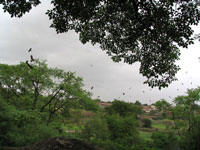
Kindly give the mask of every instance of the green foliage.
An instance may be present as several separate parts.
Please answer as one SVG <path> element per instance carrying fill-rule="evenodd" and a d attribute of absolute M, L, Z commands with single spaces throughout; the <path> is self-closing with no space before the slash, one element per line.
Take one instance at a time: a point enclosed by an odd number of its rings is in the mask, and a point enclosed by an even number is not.
<path fill-rule="evenodd" d="M 155 110 L 151 110 L 149 114 L 151 115 L 155 115 L 156 111 Z"/>
<path fill-rule="evenodd" d="M 11 17 L 22 17 L 25 13 L 30 11 L 32 8 L 32 6 L 36 6 L 40 4 L 40 0 L 23 0 L 15 1 L 15 3 L 14 3 L 11 1 L 1 0 L 0 3 L 0 4 L 4 4 L 3 5 L 4 12 L 7 12 L 11 14 Z"/>
<path fill-rule="evenodd" d="M 152 137 L 151 139 L 152 135 L 152 132 L 148 132 L 140 131 L 139 134 L 142 140 L 143 139 L 145 141 L 152 141 Z"/>
<path fill-rule="evenodd" d="M 158 132 L 154 132 L 152 135 L 153 143 L 153 147 L 157 150 L 177 150 L 181 149 L 179 147 L 178 140 L 174 133 L 166 133 Z"/>
<path fill-rule="evenodd" d="M 46 126 L 44 118 L 41 116 L 44 115 L 38 112 L 29 110 L 30 111 L 24 110 L 19 110 L 17 109 L 13 106 L 4 101 L 4 100 L 0 99 L 0 129 L 1 127 L 0 134 L 0 145 L 13 146 L 19 146 L 31 144 L 38 141 L 43 140 L 46 138 L 58 135 L 59 134 L 57 130 L 56 130 L 54 125 L 54 127 L 50 125 Z"/>
<path fill-rule="evenodd" d="M 170 106 L 171 106 L 166 100 L 162 99 L 163 100 L 158 101 L 154 104 L 157 109 L 159 110 L 157 111 L 162 111 L 167 112 L 165 111 L 169 110 Z"/>
<path fill-rule="evenodd" d="M 142 104 L 137 100 L 136 99 L 135 105 L 141 106 Z"/>
<path fill-rule="evenodd" d="M 107 53 L 115 62 L 124 61 L 125 63 L 132 64 L 136 62 L 140 62 L 140 73 L 148 79 L 144 82 L 153 87 L 158 86 L 159 88 L 168 86 L 172 81 L 177 80 L 175 76 L 180 67 L 176 65 L 176 63 L 180 56 L 180 52 L 179 47 L 187 48 L 187 47 L 194 42 L 192 25 L 198 25 L 200 20 L 199 2 L 193 0 L 183 1 L 159 0 L 155 1 L 149 0 L 138 1 L 130 0 L 125 1 L 119 0 L 88 0 L 76 1 L 72 0 L 68 1 L 64 0 L 51 0 L 53 7 L 46 13 L 52 21 L 51 27 L 56 29 L 57 33 L 61 33 L 73 30 L 79 34 L 82 43 L 90 42 L 94 44 L 98 43 L 102 49 L 107 51 Z M 37 6 L 40 2 L 40 0 L 30 0 L 14 1 L 1 0 L 0 2 L 3 6 L 3 10 L 14 16 L 20 17 L 31 10 L 32 6 Z"/>
<path fill-rule="evenodd" d="M 118 143 L 122 145 L 125 145 L 130 147 L 131 145 L 136 144 L 139 140 L 139 135 L 136 127 L 137 125 L 137 124 L 136 120 L 132 117 L 122 117 L 117 114 L 113 114 L 115 115 L 111 115 L 107 116 L 107 121 L 108 127 L 110 134 L 110 138 L 112 142 Z"/>
<path fill-rule="evenodd" d="M 143 127 L 150 128 L 151 128 L 152 122 L 150 119 L 146 118 L 145 118 L 143 122 L 144 123 Z"/>
<path fill-rule="evenodd" d="M 177 46 L 186 47 L 193 43 L 191 24 L 196 26 L 199 22 L 199 15 L 200 15 L 198 2 L 193 2 L 191 3 L 187 1 L 177 3 L 177 1 L 169 1 L 171 0 L 163 1 L 162 0 L 156 1 L 116 1 L 112 0 L 108 1 L 101 1 L 97 0 L 93 1 L 86 0 L 81 2 L 69 2 L 53 0 L 52 2 L 54 6 L 53 10 L 46 11 L 52 21 L 51 27 L 55 28 L 58 33 L 66 32 L 69 30 L 75 30 L 79 35 L 82 43 L 90 42 L 94 44 L 98 43 L 103 50 L 107 50 L 108 55 L 112 56 L 112 59 L 117 62 L 122 60 L 129 64 L 136 62 L 141 62 L 140 73 L 146 77 L 147 79 L 146 83 L 153 87 L 154 86 L 165 87 L 175 79 L 175 75 L 179 68 L 175 63 L 179 58 L 180 52 Z"/>
<path fill-rule="evenodd" d="M 176 106 L 173 110 L 173 119 L 176 127 L 179 133 L 180 134 L 181 129 L 183 131 L 187 130 L 189 132 L 194 128 L 196 127 L 197 119 L 199 115 L 198 112 L 200 112 L 200 108 L 198 104 L 200 101 L 200 87 L 199 87 L 195 89 L 189 89 L 186 96 L 180 96 L 176 97 L 174 101 L 176 105 Z"/>
<path fill-rule="evenodd" d="M 92 101 L 89 93 L 82 89 L 83 85 L 81 77 L 76 77 L 74 73 L 70 72 L 65 72 L 62 70 L 55 68 L 48 68 L 47 64 L 44 61 L 34 60 L 34 62 L 30 64 L 33 67 L 31 68 L 25 63 L 21 63 L 18 65 L 10 65 L 0 64 L 0 93 L 2 96 L 2 98 L 18 107 L 19 108 L 37 110 L 41 112 L 47 112 L 49 115 L 49 122 L 53 116 L 62 114 L 59 112 L 65 111 L 66 113 L 66 109 L 76 101 L 80 106 L 78 107 L 83 107 L 88 110 L 92 110 L 97 111 L 98 107 L 96 103 Z"/>
<path fill-rule="evenodd" d="M 108 114 L 119 114 L 119 115 L 124 117 L 127 116 L 131 116 L 129 115 L 135 116 L 139 114 L 141 114 L 142 111 L 140 106 L 135 106 L 137 105 L 127 103 L 122 101 L 116 100 L 114 101 L 113 101 L 111 106 L 107 107 L 105 108 L 107 109 L 105 109 Z"/>
<path fill-rule="evenodd" d="M 83 139 L 97 143 L 102 143 L 103 141 L 107 141 L 109 138 L 109 131 L 108 129 L 106 120 L 104 119 L 100 116 L 95 116 L 95 118 L 92 118 L 94 119 L 88 121 L 85 126 L 82 132 L 82 135 Z"/>
<path fill-rule="evenodd" d="M 99 108 L 96 102 L 92 101 L 90 93 L 89 93 L 82 89 L 83 86 L 82 79 L 71 72 L 65 72 L 62 70 L 55 68 L 49 68 L 44 61 L 40 61 L 35 59 L 33 62 L 28 64 L 23 62 L 17 65 L 0 64 L 0 111 L 0 128 L 5 130 L 0 130 L 0 145 L 19 146 L 30 144 L 44 139 L 49 137 L 61 135 L 60 136 L 65 135 L 61 126 L 66 119 L 70 117 L 70 113 L 69 110 L 74 107 L 79 107 L 83 108 L 87 110 L 98 111 Z"/>
<path fill-rule="evenodd" d="M 200 137 L 200 128 L 199 130 L 200 122 L 200 118 L 199 114 L 200 110 L 199 104 L 200 100 L 200 87 L 199 87 L 195 89 L 188 89 L 187 95 L 185 96 L 178 96 L 174 101 L 176 105 L 176 106 L 173 110 L 173 117 L 175 125 L 175 129 L 176 128 L 178 133 L 181 137 L 181 148 L 184 150 L 192 150 L 199 149 L 200 147 L 199 143 Z"/>
<path fill-rule="evenodd" d="M 184 135 L 181 139 L 181 149 L 184 150 L 196 150 L 200 149 L 200 142 L 199 144 L 200 138 L 200 122 L 198 122 L 198 123 L 190 132 L 186 132 L 182 135 Z"/>

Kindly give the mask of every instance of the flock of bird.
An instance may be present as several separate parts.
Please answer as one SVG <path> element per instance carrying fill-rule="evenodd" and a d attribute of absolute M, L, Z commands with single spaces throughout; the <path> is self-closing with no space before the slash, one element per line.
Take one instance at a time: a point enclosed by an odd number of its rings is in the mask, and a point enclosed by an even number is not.
<path fill-rule="evenodd" d="M 127 94 L 124 92 L 122 92 L 122 96 L 125 96 Z M 178 88 L 175 90 L 179 91 L 181 89 Z M 133 88 L 131 87 L 127 88 L 130 90 Z M 143 90 L 142 93 L 145 94 L 145 90 Z M 167 96 L 171 99 L 173 98 L 171 96 Z M 92 90 L 95 88 L 92 86 L 91 89 Z M 188 74 L 188 71 L 186 71 L 185 74 Z M 185 83 L 181 83 L 182 87 L 184 84 Z M 150 88 L 149 91 L 152 91 L 152 88 Z M 194 83 L 190 82 L 191 85 Z M 92 67 L 94 65 L 89 65 Z M 98 99 L 100 96 L 97 96 Z M 118 97 L 119 100 L 121 97 Z M 188 78 L 191 79 L 191 77 Z M 148 101 L 151 102 L 151 100 Z"/>
<path fill-rule="evenodd" d="M 30 65 L 29 61 L 27 59 L 26 63 L 31 70 L 33 67 L 34 66 Z M 34 62 L 34 59 L 32 55 L 30 55 L 30 60 L 31 58 L 30 62 Z M 31 48 L 27 51 L 30 52 L 32 51 L 32 48 Z"/>
<path fill-rule="evenodd" d="M 33 67 L 29 62 L 27 59 L 26 63 L 31 70 Z M 30 57 L 30 62 L 34 62 L 35 60 L 31 54 Z M 29 54 L 32 50 L 32 48 L 31 48 L 28 50 Z M 127 94 L 125 92 L 124 91 L 122 94 L 123 96 Z M 95 87 L 91 86 L 91 90 L 95 89 L 93 88 Z M 133 87 L 129 87 L 129 90 L 133 89 L 131 88 Z M 142 93 L 144 94 L 145 92 L 143 89 Z M 185 74 L 188 74 L 188 71 L 186 71 Z M 92 63 L 90 66 L 91 67 L 93 67 Z M 173 97 L 169 96 L 170 99 L 173 99 L 171 98 Z M 179 91 L 179 88 L 177 88 L 177 91 Z M 191 85 L 194 83 L 190 82 Z M 185 84 L 181 83 L 182 86 Z M 100 98 L 100 96 L 96 97 L 99 98 Z M 152 91 L 152 89 L 149 90 Z M 122 97 L 117 97 L 120 98 Z M 190 78 L 191 80 L 191 77 Z"/>

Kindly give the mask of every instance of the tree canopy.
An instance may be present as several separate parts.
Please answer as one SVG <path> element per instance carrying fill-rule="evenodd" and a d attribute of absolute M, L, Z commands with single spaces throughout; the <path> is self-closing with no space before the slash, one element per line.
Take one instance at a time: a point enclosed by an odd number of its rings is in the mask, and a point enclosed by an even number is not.
<path fill-rule="evenodd" d="M 52 22 L 51 27 L 55 28 L 58 34 L 73 30 L 79 34 L 80 40 L 83 43 L 91 42 L 93 44 L 100 44 L 101 49 L 106 50 L 108 55 L 112 57 L 114 62 L 124 61 L 125 63 L 132 64 L 136 62 L 140 62 L 140 73 L 148 79 L 144 82 L 152 87 L 156 86 L 160 88 L 168 86 L 172 81 L 176 80 L 175 76 L 180 67 L 174 63 L 179 59 L 180 53 L 180 47 L 186 48 L 194 42 L 193 34 L 194 32 L 192 28 L 193 25 L 198 25 L 200 18 L 200 2 L 196 0 L 125 0 L 55 0 L 50 0 L 54 7 L 46 12 Z M 37 6 L 40 2 L 40 0 L 17 0 L 13 1 L 1 0 L 0 2 L 3 6 L 4 11 L 10 13 L 12 17 L 20 17 L 27 12 L 29 12 L 33 6 Z"/>

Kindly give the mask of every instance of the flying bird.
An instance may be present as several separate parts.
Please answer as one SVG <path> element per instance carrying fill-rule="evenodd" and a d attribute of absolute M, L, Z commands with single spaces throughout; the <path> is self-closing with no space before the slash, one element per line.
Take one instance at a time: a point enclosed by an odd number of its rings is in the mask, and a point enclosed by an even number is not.
<path fill-rule="evenodd" d="M 32 67 L 28 62 L 28 59 L 26 62 L 26 63 L 30 69 L 33 69 L 33 65 Z"/>
<path fill-rule="evenodd" d="M 31 61 L 32 63 L 34 60 L 34 59 L 32 55 L 30 55 Z"/>
<path fill-rule="evenodd" d="M 91 88 L 92 91 L 93 87 L 93 85 Z"/>
<path fill-rule="evenodd" d="M 32 51 L 32 48 L 31 48 L 27 51 L 30 52 Z"/>
<path fill-rule="evenodd" d="M 125 95 L 125 93 L 122 94 Z"/>

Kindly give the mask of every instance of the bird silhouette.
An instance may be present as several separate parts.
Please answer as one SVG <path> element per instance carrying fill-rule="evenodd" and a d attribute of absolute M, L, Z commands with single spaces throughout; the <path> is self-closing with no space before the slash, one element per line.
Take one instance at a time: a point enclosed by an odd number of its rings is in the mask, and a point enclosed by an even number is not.
<path fill-rule="evenodd" d="M 125 95 L 125 93 L 122 94 Z"/>
<path fill-rule="evenodd" d="M 92 91 L 93 87 L 93 85 L 91 88 Z"/>
<path fill-rule="evenodd" d="M 31 48 L 27 51 L 30 52 L 32 51 L 32 48 Z"/>
<path fill-rule="evenodd" d="M 33 69 L 33 65 L 32 67 L 28 62 L 28 59 L 26 62 L 26 63 L 30 69 Z"/>
<path fill-rule="evenodd" d="M 30 55 L 31 61 L 32 63 L 34 60 L 34 59 L 32 55 Z"/>

